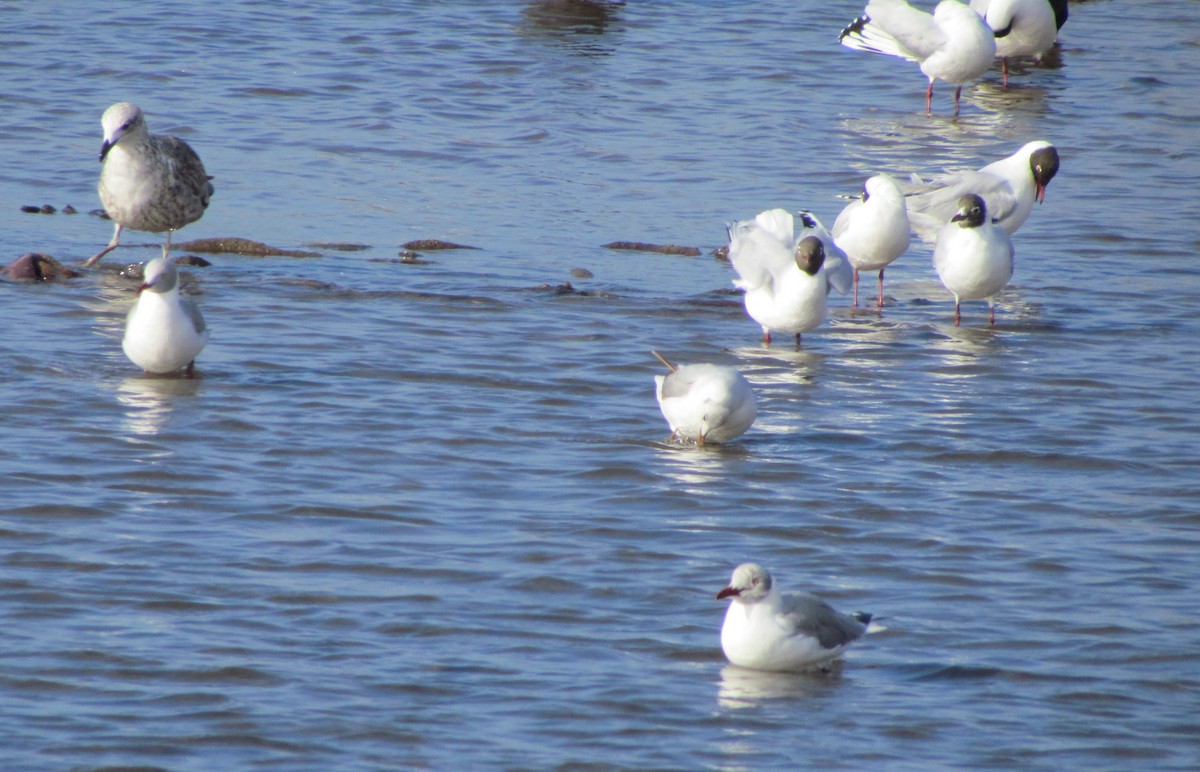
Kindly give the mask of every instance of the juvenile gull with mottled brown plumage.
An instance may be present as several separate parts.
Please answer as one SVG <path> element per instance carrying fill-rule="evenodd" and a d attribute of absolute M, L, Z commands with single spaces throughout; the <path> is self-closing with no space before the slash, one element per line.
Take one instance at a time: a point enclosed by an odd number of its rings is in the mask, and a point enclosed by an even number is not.
<path fill-rule="evenodd" d="M 123 228 L 167 234 L 162 256 L 169 254 L 172 232 L 200 219 L 209 203 L 214 189 L 199 157 L 186 142 L 175 136 L 150 134 L 141 110 L 131 103 L 122 102 L 110 106 L 101 117 L 105 137 L 99 156 L 103 164 L 98 191 L 105 209 L 115 224 L 114 234 L 107 247 L 86 261 L 84 265 L 91 266 L 118 246 Z"/>

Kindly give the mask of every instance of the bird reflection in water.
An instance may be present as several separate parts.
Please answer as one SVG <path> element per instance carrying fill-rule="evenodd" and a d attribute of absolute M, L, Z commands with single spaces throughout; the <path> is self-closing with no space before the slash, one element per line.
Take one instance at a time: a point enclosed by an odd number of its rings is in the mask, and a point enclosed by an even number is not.
<path fill-rule="evenodd" d="M 198 378 L 149 376 L 140 375 L 124 380 L 117 389 L 117 398 L 124 409 L 123 426 L 130 437 L 151 437 L 157 435 L 166 425 L 173 411 L 173 401 L 178 398 L 193 397 L 198 393 L 202 379 Z"/>

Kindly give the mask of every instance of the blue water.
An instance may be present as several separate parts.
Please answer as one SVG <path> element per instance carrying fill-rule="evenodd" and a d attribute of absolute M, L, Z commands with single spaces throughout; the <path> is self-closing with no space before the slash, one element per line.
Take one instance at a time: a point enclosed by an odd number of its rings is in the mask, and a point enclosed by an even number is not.
<path fill-rule="evenodd" d="M 862 7 L 814 2 L 631 2 L 583 21 L 541 4 L 511 2 L 259 4 L 0 4 L 5 55 L 0 56 L 0 263 L 37 250 L 74 266 L 108 242 L 112 225 L 95 217 L 101 112 L 119 99 L 140 104 L 152 130 L 186 137 L 216 180 L 212 207 L 175 240 L 239 235 L 319 258 L 218 256 L 184 274 L 213 331 L 194 380 L 143 378 L 120 350 L 122 323 L 137 284 L 120 269 L 154 255 L 160 237 L 131 232 L 98 270 L 56 285 L 0 281 L 0 492 L 0 755 L 11 770 L 145 765 L 176 770 L 446 768 L 1193 768 L 1200 764 L 1196 558 L 1200 542 L 1200 300 L 1196 56 L 1200 32 L 1191 2 L 1078 2 L 1048 63 L 1018 69 L 1006 90 L 996 69 L 966 90 L 959 118 L 943 83 L 928 117 L 916 65 L 841 49 L 835 35 Z M 989 329 L 983 304 L 966 304 L 961 328 L 919 242 L 889 270 L 882 316 L 833 297 L 830 323 L 794 346 L 763 347 L 713 248 L 724 245 L 724 222 L 776 206 L 812 209 L 829 223 L 867 175 L 981 167 L 1035 138 L 1057 145 L 1063 169 L 1016 239 L 1017 271 Z M 875 612 L 881 629 L 854 646 L 835 675 L 758 675 L 726 665 L 717 636 L 725 608 L 713 597 L 743 560 L 766 564 L 784 587 L 814 590 L 839 608 Z M 758 393 L 758 423 L 729 447 L 675 448 L 653 398 L 654 348 L 679 361 L 737 365 Z M 396 263 L 401 244 L 421 237 L 478 246 Z M 604 249 L 614 239 L 701 247 L 699 258 Z M 80 214 L 26 215 L 19 207 L 48 203 Z"/>

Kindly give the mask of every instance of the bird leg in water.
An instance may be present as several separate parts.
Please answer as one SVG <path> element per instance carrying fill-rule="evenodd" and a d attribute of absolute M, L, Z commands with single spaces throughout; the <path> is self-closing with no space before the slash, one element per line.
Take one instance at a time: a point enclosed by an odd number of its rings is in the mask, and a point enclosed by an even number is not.
<path fill-rule="evenodd" d="M 86 267 L 93 265 L 119 245 L 119 240 L 122 229 L 121 224 L 117 223 L 115 226 L 114 234 L 108 245 L 101 251 L 87 260 L 83 265 Z"/>

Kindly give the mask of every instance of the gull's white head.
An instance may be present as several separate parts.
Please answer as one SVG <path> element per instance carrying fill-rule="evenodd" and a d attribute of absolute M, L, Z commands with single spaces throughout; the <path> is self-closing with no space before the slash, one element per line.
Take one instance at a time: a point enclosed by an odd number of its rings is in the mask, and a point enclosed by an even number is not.
<path fill-rule="evenodd" d="M 177 286 L 178 280 L 178 271 L 174 262 L 160 256 L 146 263 L 143 274 L 143 282 L 138 288 L 138 292 L 149 291 L 160 293 L 169 292 Z"/>
<path fill-rule="evenodd" d="M 120 102 L 109 107 L 104 113 L 101 120 L 104 136 L 104 140 L 99 156 L 100 160 L 104 161 L 111 149 L 123 138 L 139 131 L 145 132 L 146 128 L 145 120 L 140 109 L 134 104 L 127 102 Z"/>
<path fill-rule="evenodd" d="M 733 571 L 729 586 L 721 590 L 717 595 L 717 599 L 732 598 L 735 602 L 748 603 L 754 603 L 760 601 L 768 595 L 773 585 L 772 575 L 758 563 L 745 563 L 740 565 Z"/>

